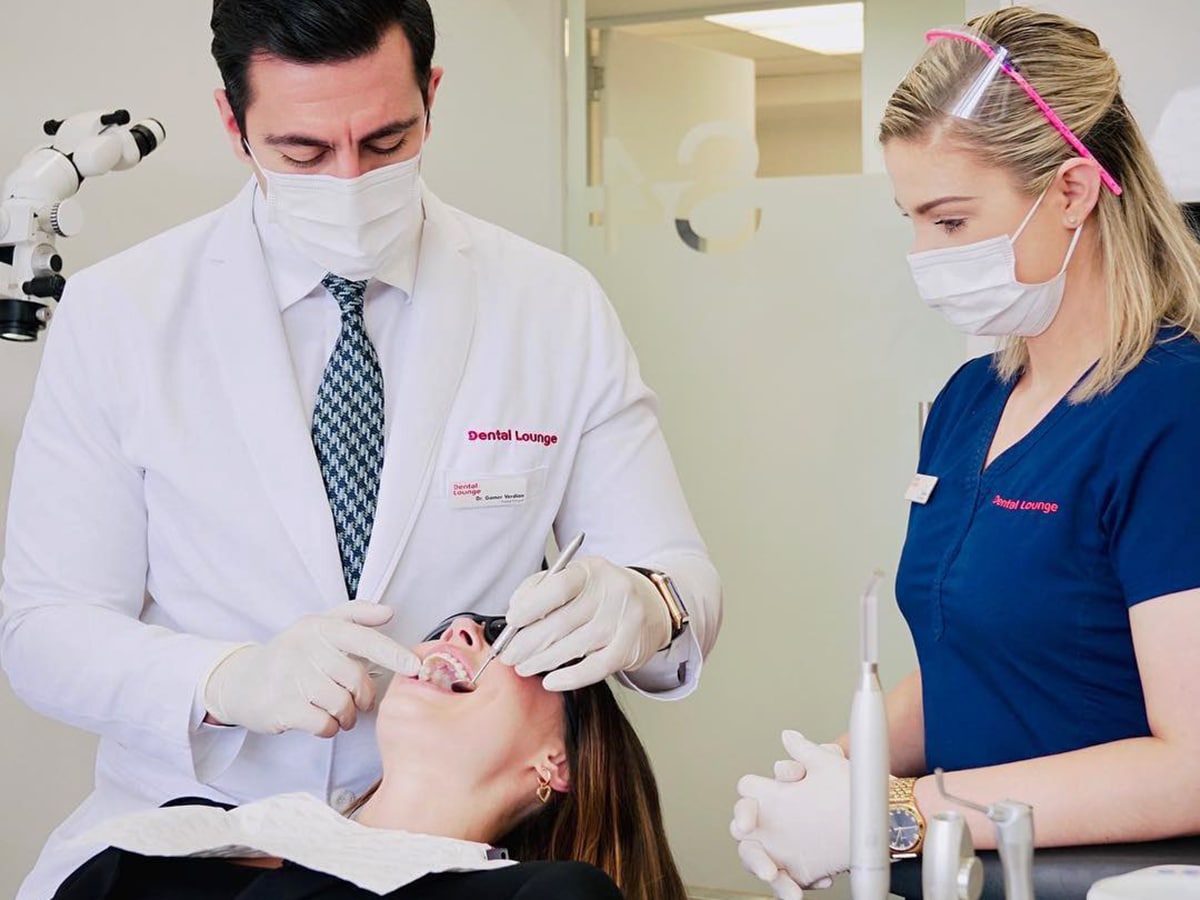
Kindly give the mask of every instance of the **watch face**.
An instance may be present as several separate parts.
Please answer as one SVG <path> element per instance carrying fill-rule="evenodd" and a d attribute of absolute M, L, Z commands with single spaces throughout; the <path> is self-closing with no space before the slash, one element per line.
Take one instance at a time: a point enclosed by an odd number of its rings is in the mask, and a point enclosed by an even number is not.
<path fill-rule="evenodd" d="M 908 809 L 894 808 L 889 810 L 889 846 L 892 851 L 902 853 L 910 851 L 918 845 L 921 835 L 920 825 L 916 816 Z"/>

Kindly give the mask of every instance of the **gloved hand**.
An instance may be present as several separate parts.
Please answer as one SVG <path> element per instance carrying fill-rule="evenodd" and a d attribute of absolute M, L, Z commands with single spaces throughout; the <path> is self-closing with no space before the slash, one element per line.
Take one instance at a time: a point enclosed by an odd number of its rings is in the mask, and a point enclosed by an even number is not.
<path fill-rule="evenodd" d="M 267 643 L 243 645 L 217 662 L 207 675 L 200 694 L 210 716 L 221 724 L 243 726 L 254 732 L 270 734 L 299 729 L 321 737 L 331 737 L 341 729 L 348 730 L 355 726 L 358 711 L 369 711 L 375 704 L 375 688 L 364 664 L 357 657 L 406 676 L 416 675 L 422 662 L 413 653 L 372 628 L 386 623 L 393 615 L 388 607 L 361 602 L 348 602 L 322 614 L 306 616 Z"/>
<path fill-rule="evenodd" d="M 641 573 L 618 566 L 600 557 L 590 557 L 574 561 L 554 577 L 538 573 L 525 580 L 513 594 L 506 618 L 509 625 L 522 628 L 498 658 L 525 677 L 549 671 L 543 682 L 546 690 L 567 691 L 593 684 L 617 672 L 637 670 L 671 642 L 671 619 L 665 601 L 653 583 Z M 556 672 L 558 667 L 579 658 L 579 663 Z"/>
<path fill-rule="evenodd" d="M 850 856 L 849 837 L 850 796 L 849 764 L 836 744 L 816 745 L 794 731 L 784 731 L 781 738 L 790 758 L 776 763 L 774 780 L 748 774 L 738 782 L 739 797 L 729 831 L 739 843 L 739 856 L 748 871 L 770 884 L 779 900 L 801 900 L 803 889 L 829 887 L 832 876 L 848 869 Z"/>

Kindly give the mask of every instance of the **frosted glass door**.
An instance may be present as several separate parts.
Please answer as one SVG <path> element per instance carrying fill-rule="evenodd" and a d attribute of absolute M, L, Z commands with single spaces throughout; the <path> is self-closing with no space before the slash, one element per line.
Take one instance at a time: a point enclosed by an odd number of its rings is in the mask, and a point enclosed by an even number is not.
<path fill-rule="evenodd" d="M 690 884 L 729 890 L 763 891 L 740 867 L 728 829 L 737 778 L 751 770 L 769 774 L 784 726 L 830 740 L 846 727 L 856 659 L 857 598 L 875 567 L 889 573 L 884 631 L 884 673 L 893 682 L 913 667 L 912 645 L 889 600 L 907 512 L 903 494 L 916 465 L 918 404 L 931 398 L 963 359 L 963 340 L 918 301 L 904 261 L 911 235 L 883 174 L 759 179 L 752 101 L 729 61 L 600 34 L 591 38 L 592 63 L 603 59 L 603 74 L 592 72 L 589 161 L 587 53 L 571 56 L 568 252 L 599 277 L 640 357 L 644 377 L 662 398 L 665 431 L 695 515 L 724 580 L 726 624 L 697 695 L 681 704 L 661 704 L 622 695 L 652 753 L 662 789 L 672 843 Z M 570 46 L 588 47 L 587 35 L 577 22 Z M 627 72 L 611 68 L 631 53 Z"/>

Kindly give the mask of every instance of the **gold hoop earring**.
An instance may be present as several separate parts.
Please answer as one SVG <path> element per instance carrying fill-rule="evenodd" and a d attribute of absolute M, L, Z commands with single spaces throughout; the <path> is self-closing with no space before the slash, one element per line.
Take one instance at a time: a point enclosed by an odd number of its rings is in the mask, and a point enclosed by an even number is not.
<path fill-rule="evenodd" d="M 543 769 L 538 769 L 539 781 L 536 793 L 539 800 L 543 805 L 547 804 L 553 792 L 550 783 L 550 771 Z"/>

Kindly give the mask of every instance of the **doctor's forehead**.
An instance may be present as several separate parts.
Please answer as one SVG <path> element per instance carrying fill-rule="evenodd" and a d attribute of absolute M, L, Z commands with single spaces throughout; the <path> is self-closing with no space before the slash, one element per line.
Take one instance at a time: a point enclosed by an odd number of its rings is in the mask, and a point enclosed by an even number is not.
<path fill-rule="evenodd" d="M 386 31 L 376 49 L 362 56 L 336 62 L 302 63 L 263 53 L 252 56 L 247 74 L 251 100 L 247 112 L 271 118 L 289 118 L 294 128 L 297 119 L 315 125 L 332 121 L 350 122 L 370 130 L 387 121 L 421 116 L 425 104 L 417 78 L 411 49 L 402 29 L 396 27 Z"/>

